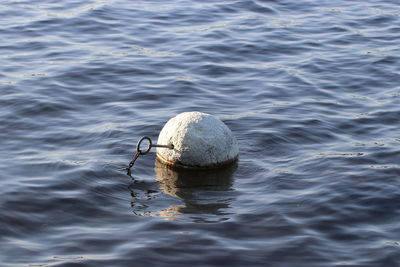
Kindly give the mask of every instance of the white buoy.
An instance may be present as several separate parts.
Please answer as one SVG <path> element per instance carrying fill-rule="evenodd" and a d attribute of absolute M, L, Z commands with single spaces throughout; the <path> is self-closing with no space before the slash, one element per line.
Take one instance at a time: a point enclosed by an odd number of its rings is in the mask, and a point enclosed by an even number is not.
<path fill-rule="evenodd" d="M 238 156 L 238 148 L 236 139 L 229 128 L 219 119 L 209 114 L 198 112 L 186 112 L 178 115 L 167 122 L 161 131 L 158 138 L 158 144 L 162 144 L 173 145 L 174 149 L 157 148 L 157 159 L 163 163 L 174 167 L 195 168 L 213 168 L 228 164 L 237 160 Z"/>

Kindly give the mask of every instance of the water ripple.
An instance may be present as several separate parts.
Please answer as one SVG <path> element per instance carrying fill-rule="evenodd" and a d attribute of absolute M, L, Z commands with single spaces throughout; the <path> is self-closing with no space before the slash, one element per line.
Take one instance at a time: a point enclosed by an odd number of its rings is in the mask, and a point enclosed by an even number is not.
<path fill-rule="evenodd" d="M 3 70 L 0 76 L 0 137 L 2 174 L 0 180 L 0 261 L 7 266 L 96 266 L 167 265 L 298 266 L 397 266 L 399 259 L 399 214 L 400 139 L 398 128 L 400 118 L 399 19 L 400 10 L 396 1 L 338 1 L 334 2 L 296 1 L 136 1 L 115 0 L 107 1 L 53 2 L 8 1 L 1 9 L 0 34 L 2 38 L 0 60 Z M 237 166 L 215 172 L 181 173 L 156 164 L 154 154 L 140 157 L 135 165 L 132 179 L 125 175 L 125 167 L 139 137 L 147 134 L 155 140 L 165 121 L 179 113 L 194 110 L 208 112 L 218 116 L 231 128 L 240 145 L 240 159 Z"/>

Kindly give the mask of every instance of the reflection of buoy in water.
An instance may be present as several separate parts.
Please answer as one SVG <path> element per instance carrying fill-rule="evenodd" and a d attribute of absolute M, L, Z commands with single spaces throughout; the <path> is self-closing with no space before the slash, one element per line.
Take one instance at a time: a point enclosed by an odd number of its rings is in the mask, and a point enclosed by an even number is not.
<path fill-rule="evenodd" d="M 155 166 L 156 180 L 161 183 L 160 188 L 167 194 L 177 197 L 184 198 L 183 193 L 192 190 L 206 189 L 209 188 L 213 190 L 220 190 L 225 191 L 231 188 L 233 181 L 233 174 L 237 167 L 237 164 L 230 164 L 217 169 L 205 169 L 199 170 L 176 168 L 171 168 L 157 160 Z"/>
<path fill-rule="evenodd" d="M 194 169 L 199 169 L 214 168 L 231 163 L 236 161 L 238 157 L 238 150 L 237 141 L 228 127 L 219 119 L 209 114 L 198 112 L 186 112 L 178 115 L 168 121 L 159 134 L 158 141 L 159 144 L 172 144 L 174 149 L 157 148 L 157 159 L 163 163 L 175 167 L 180 167 Z"/>
<path fill-rule="evenodd" d="M 184 168 L 172 168 L 164 164 L 157 160 L 155 166 L 156 179 L 159 183 L 160 189 L 166 194 L 180 199 L 181 203 L 172 205 L 156 214 L 167 219 L 172 220 L 181 216 L 181 214 L 196 214 L 195 220 L 207 222 L 223 221 L 227 219 L 227 215 L 226 210 L 230 208 L 230 203 L 234 197 L 231 189 L 233 182 L 233 174 L 237 167 L 237 164 L 231 164 L 215 169 L 209 169 L 195 170 Z M 224 192 L 220 194 L 212 194 L 216 191 Z M 201 219 L 204 214 L 205 218 Z"/>

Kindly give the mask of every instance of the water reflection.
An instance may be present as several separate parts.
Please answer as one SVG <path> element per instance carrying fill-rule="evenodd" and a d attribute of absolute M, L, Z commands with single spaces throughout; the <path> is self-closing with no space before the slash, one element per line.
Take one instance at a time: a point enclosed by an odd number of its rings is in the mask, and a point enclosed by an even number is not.
<path fill-rule="evenodd" d="M 160 216 L 164 216 L 168 217 L 181 214 L 201 215 L 197 219 L 202 220 L 200 217 L 205 214 L 212 215 L 228 215 L 227 211 L 230 207 L 230 203 L 233 195 L 225 193 L 232 191 L 233 174 L 236 168 L 236 164 L 220 169 L 197 171 L 182 169 L 173 169 L 162 164 L 156 160 L 155 170 L 156 174 L 156 179 L 160 184 L 160 188 L 164 193 L 174 197 L 180 198 L 184 203 L 180 205 L 172 205 L 166 209 L 160 212 Z"/>
<path fill-rule="evenodd" d="M 229 219 L 229 215 L 230 205 L 234 198 L 234 191 L 232 190 L 233 174 L 237 168 L 237 164 L 233 164 L 223 168 L 219 169 L 197 171 L 182 169 L 175 169 L 166 166 L 156 160 L 155 169 L 158 193 L 147 199 L 146 207 L 139 212 L 136 208 L 135 214 L 150 216 L 157 216 L 162 217 L 168 220 L 175 220 L 181 218 L 187 217 L 196 222 L 215 222 Z M 132 189 L 138 189 L 144 186 L 137 183 L 132 185 Z M 138 205 L 138 197 L 134 200 Z M 155 188 L 148 183 L 144 187 L 150 186 Z"/>

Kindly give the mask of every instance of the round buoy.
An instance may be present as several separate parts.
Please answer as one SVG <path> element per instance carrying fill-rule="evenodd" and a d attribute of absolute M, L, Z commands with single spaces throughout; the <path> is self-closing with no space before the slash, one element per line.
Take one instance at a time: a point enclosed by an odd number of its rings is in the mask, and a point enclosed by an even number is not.
<path fill-rule="evenodd" d="M 157 148 L 157 159 L 163 163 L 174 167 L 193 168 L 195 169 L 214 168 L 231 163 L 237 160 L 238 156 L 238 148 L 236 139 L 229 128 L 219 119 L 209 114 L 198 112 L 186 112 L 178 115 L 167 122 L 161 131 L 158 138 L 158 143 L 172 145 L 174 149 Z"/>

